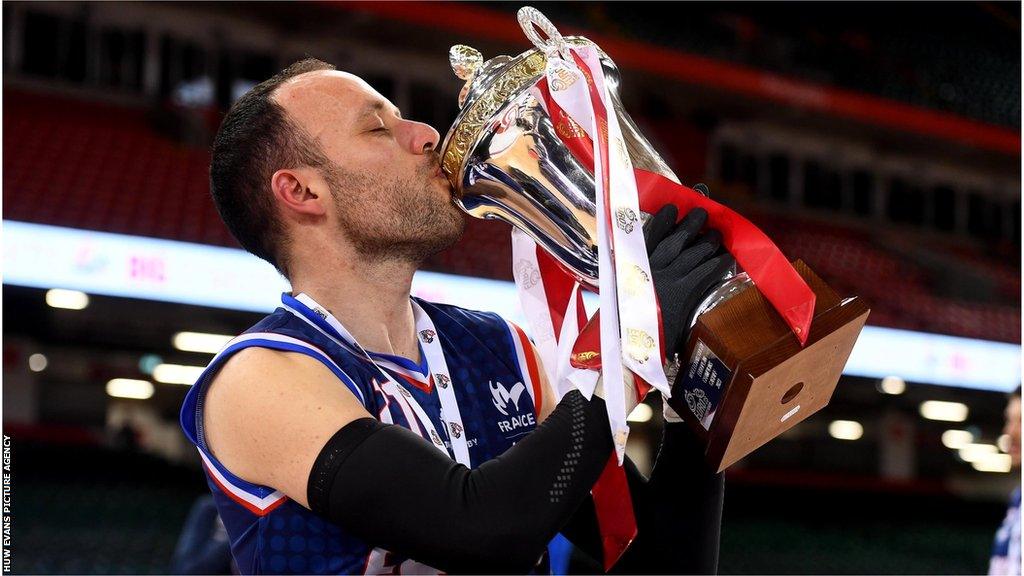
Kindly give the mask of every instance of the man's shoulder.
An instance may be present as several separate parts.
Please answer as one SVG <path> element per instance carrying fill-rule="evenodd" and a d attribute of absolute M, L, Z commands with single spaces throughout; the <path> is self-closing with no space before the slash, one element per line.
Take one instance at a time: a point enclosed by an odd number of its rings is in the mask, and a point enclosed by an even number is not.
<path fill-rule="evenodd" d="M 273 332 L 282 327 L 288 325 L 295 316 L 283 308 L 279 307 L 262 318 L 239 335 L 242 336 L 249 334 L 265 332 Z"/>
<path fill-rule="evenodd" d="M 300 370 L 309 366 L 310 362 L 300 358 L 292 352 L 303 352 L 294 346 L 287 346 L 288 342 L 300 344 L 310 340 L 302 333 L 303 325 L 302 321 L 296 322 L 293 314 L 282 308 L 278 308 L 262 318 L 232 340 L 219 354 L 216 362 L 208 368 L 208 388 L 213 387 L 214 382 L 235 381 L 250 382 L 254 380 L 262 380 L 261 376 L 282 370 Z"/>

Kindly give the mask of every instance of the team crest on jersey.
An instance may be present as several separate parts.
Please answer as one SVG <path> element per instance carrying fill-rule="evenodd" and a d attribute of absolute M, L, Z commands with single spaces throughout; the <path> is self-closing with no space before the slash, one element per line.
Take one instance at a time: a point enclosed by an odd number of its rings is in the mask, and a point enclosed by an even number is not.
<path fill-rule="evenodd" d="M 433 342 L 437 334 L 432 330 L 426 329 L 421 331 L 420 331 L 419 335 L 423 341 L 429 344 Z"/>
<path fill-rule="evenodd" d="M 535 416 L 529 409 L 529 405 L 525 411 L 520 408 L 520 401 L 527 389 L 522 382 L 517 382 L 509 388 L 498 382 L 490 382 L 490 389 L 492 396 L 492 403 L 499 412 L 509 418 L 497 422 L 498 427 L 504 434 L 522 430 L 536 424 Z"/>
<path fill-rule="evenodd" d="M 463 431 L 463 427 L 459 424 L 454 422 L 449 423 L 449 428 L 453 437 L 457 438 L 461 437 Z"/>
<path fill-rule="evenodd" d="M 525 385 L 521 382 L 517 382 L 509 389 L 499 382 L 491 382 L 490 387 L 492 395 L 492 401 L 496 408 L 504 415 L 508 416 L 510 407 L 513 411 L 518 412 L 518 407 L 519 399 L 525 390 Z"/>
<path fill-rule="evenodd" d="M 434 444 L 439 446 L 443 444 L 440 438 L 435 430 L 431 429 L 430 432 L 431 439 Z"/>

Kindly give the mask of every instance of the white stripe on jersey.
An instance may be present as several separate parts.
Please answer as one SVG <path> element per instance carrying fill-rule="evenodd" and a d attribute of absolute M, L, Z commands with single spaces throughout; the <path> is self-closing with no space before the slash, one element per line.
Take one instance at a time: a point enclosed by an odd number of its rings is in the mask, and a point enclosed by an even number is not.
<path fill-rule="evenodd" d="M 312 352 L 319 358 L 338 371 L 343 374 L 354 384 L 356 382 L 321 349 L 307 342 L 288 336 L 275 333 L 261 332 L 243 334 L 230 341 L 211 361 L 207 366 L 213 366 L 229 348 L 237 344 L 253 340 L 269 340 L 302 347 Z M 359 400 L 363 406 L 366 406 L 366 402 L 362 392 L 358 386 L 350 387 L 345 385 L 357 395 Z"/>
<path fill-rule="evenodd" d="M 400 374 L 422 384 L 427 385 L 429 384 L 429 375 L 424 375 L 417 371 L 410 370 L 401 366 L 394 362 L 380 357 L 372 358 L 373 362 L 379 366 Z"/>
<path fill-rule="evenodd" d="M 255 495 L 243 488 L 236 485 L 223 475 L 211 460 L 204 454 L 202 450 L 199 450 L 200 456 L 206 464 L 207 469 L 215 476 L 220 485 L 227 489 L 235 496 L 247 502 L 259 510 L 264 510 L 282 499 L 288 497 L 283 493 L 276 490 L 270 494 L 262 498 Z"/>

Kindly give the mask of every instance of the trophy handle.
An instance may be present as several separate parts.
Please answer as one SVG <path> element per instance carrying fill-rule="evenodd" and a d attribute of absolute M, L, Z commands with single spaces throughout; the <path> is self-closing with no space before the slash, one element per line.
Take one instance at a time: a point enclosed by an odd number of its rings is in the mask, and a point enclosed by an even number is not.
<path fill-rule="evenodd" d="M 517 19 L 526 37 L 540 50 L 547 54 L 557 51 L 568 57 L 567 46 L 564 38 L 550 20 L 534 7 L 524 6 L 517 13 Z M 540 36 L 538 29 L 547 35 L 546 39 Z"/>

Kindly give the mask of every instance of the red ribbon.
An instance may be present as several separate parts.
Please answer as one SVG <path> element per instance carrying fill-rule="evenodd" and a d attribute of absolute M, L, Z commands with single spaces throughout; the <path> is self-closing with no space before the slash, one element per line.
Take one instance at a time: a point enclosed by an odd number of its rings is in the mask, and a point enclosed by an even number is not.
<path fill-rule="evenodd" d="M 615 564 L 636 537 L 637 529 L 631 496 L 624 468 L 618 464 L 618 459 L 613 450 L 600 477 L 593 487 L 591 492 L 595 507 L 595 512 L 602 541 L 603 563 L 606 573 Z"/>
<path fill-rule="evenodd" d="M 802 346 L 806 343 L 814 311 L 815 295 L 770 238 L 743 216 L 687 187 L 676 183 L 658 174 L 634 168 L 638 191 L 640 209 L 652 215 L 670 202 L 679 208 L 679 219 L 694 207 L 704 208 L 708 214 L 707 226 L 722 233 L 723 245 L 752 280 L 757 288 L 781 315 Z M 546 101 L 551 119 L 556 126 L 556 132 L 572 153 L 582 164 L 593 172 L 594 164 L 592 141 L 558 105 L 551 96 L 546 80 L 542 79 L 537 85 Z M 559 123 L 568 128 L 558 129 Z"/>

